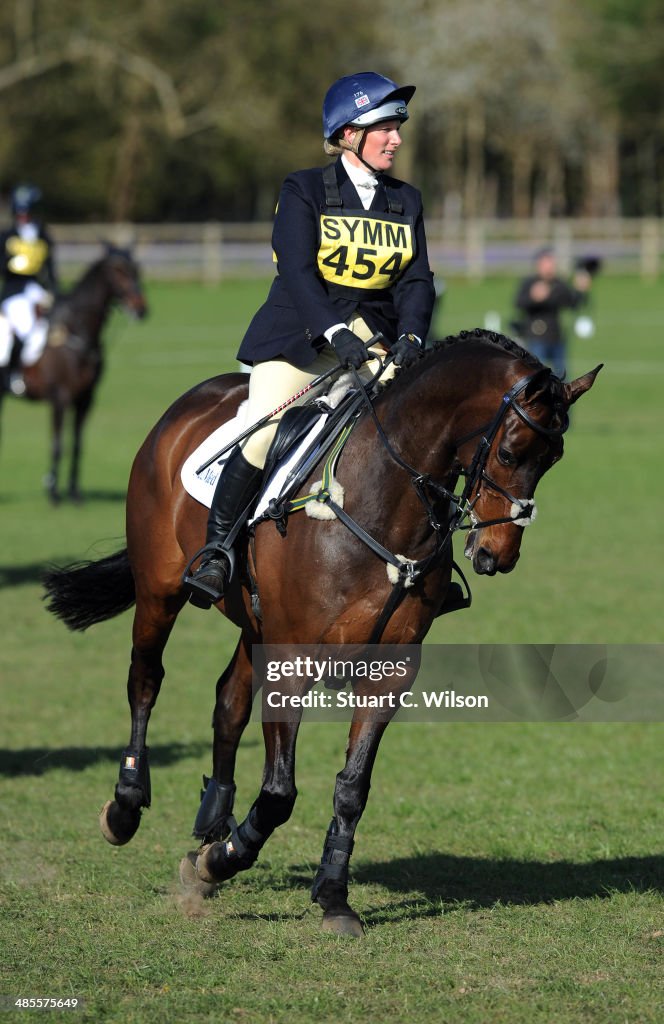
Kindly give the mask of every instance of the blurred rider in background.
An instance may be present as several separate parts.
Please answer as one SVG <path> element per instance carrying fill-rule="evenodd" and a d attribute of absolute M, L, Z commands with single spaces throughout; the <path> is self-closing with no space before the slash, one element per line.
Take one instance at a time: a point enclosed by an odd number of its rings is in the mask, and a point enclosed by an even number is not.
<path fill-rule="evenodd" d="M 36 186 L 24 184 L 16 187 L 11 196 L 12 225 L 0 234 L 0 274 L 3 280 L 0 296 L 0 311 L 4 320 L 0 325 L 0 369 L 6 373 L 10 365 L 30 365 L 37 361 L 45 346 L 48 327 L 47 315 L 57 288 L 57 281 L 53 256 L 53 243 L 50 235 L 38 218 L 37 205 L 43 196 Z"/>

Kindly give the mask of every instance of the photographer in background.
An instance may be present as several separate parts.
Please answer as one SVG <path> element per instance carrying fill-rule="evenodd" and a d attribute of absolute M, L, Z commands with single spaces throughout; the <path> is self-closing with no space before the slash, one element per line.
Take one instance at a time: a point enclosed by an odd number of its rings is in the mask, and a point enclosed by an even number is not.
<path fill-rule="evenodd" d="M 562 379 L 566 371 L 566 339 L 561 323 L 561 312 L 565 309 L 578 309 L 586 304 L 592 283 L 593 273 L 599 269 L 599 260 L 582 260 L 578 262 L 571 284 L 558 276 L 554 248 L 547 247 L 539 250 L 535 255 L 535 273 L 523 279 L 520 284 L 514 301 L 517 308 L 525 317 L 518 325 L 522 341 L 531 353 L 552 369 L 555 375 Z M 586 317 L 589 322 L 592 334 L 592 322 Z"/>

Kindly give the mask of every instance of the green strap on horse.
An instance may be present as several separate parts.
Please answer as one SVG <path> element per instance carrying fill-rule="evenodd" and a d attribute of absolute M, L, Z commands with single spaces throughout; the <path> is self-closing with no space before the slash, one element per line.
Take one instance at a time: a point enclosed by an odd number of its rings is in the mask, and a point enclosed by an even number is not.
<path fill-rule="evenodd" d="M 356 419 L 343 427 L 325 463 L 320 486 L 318 490 L 288 502 L 285 510 L 286 514 L 298 511 L 313 501 L 327 503 L 331 498 L 330 487 L 334 474 L 334 469 L 338 458 L 355 425 Z"/>

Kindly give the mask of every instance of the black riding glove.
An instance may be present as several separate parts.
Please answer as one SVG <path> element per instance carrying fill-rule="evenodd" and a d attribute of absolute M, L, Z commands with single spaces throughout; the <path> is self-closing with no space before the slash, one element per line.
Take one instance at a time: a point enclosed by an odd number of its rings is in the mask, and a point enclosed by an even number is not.
<path fill-rule="evenodd" d="M 409 366 L 418 360 L 423 354 L 423 346 L 421 340 L 415 335 L 410 333 L 401 335 L 396 343 L 391 349 L 395 364 L 404 368 Z"/>
<path fill-rule="evenodd" d="M 331 343 L 342 366 L 347 367 L 353 367 L 358 370 L 366 360 L 369 358 L 366 347 L 359 337 L 347 328 L 341 328 L 332 336 Z"/>

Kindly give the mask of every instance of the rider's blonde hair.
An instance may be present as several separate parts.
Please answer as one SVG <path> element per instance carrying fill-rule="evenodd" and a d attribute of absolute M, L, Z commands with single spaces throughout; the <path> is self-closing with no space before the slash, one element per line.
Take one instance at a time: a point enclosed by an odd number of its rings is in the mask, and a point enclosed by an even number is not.
<path fill-rule="evenodd" d="M 347 142 L 342 133 L 335 138 L 324 139 L 323 145 L 324 151 L 327 155 L 332 156 L 340 155 L 345 151 L 350 151 L 359 156 L 359 150 L 365 131 L 362 127 L 354 129 L 355 133 L 352 143 Z"/>

